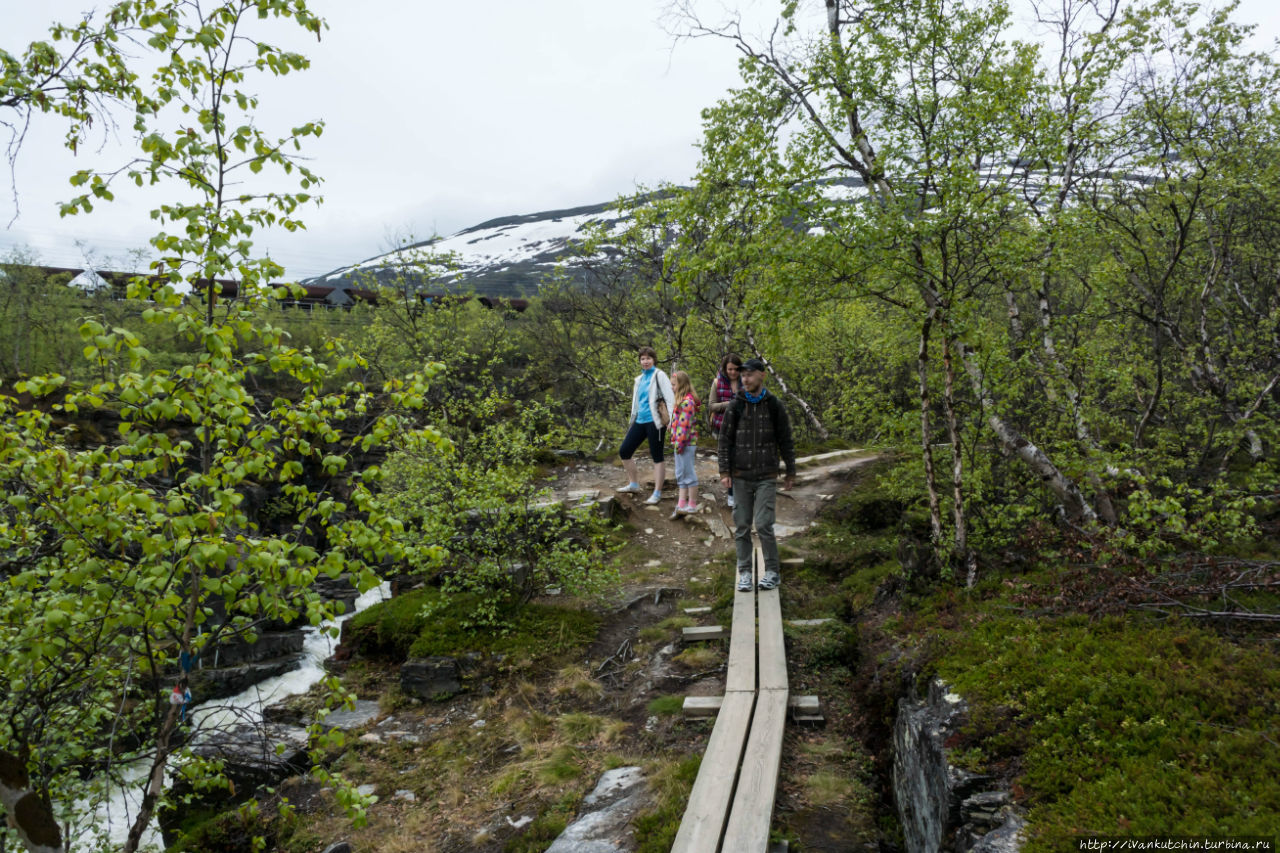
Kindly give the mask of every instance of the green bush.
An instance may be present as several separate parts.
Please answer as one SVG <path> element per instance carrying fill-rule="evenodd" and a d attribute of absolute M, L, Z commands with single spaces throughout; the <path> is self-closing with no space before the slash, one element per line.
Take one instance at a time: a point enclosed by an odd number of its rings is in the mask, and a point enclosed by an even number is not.
<path fill-rule="evenodd" d="M 411 552 L 410 563 L 415 573 L 439 583 L 446 595 L 426 602 L 427 610 L 445 608 L 449 597 L 463 596 L 468 607 L 451 609 L 463 627 L 499 627 L 526 602 L 553 587 L 567 594 L 588 594 L 607 587 L 616 578 L 616 570 L 608 564 L 604 522 L 587 507 L 564 508 L 538 483 L 537 457 L 558 435 L 551 412 L 543 406 L 519 403 L 492 393 L 451 399 L 445 406 L 443 432 L 449 439 L 448 446 L 421 445 L 394 453 L 385 464 L 387 499 L 405 525 L 403 540 Z"/>

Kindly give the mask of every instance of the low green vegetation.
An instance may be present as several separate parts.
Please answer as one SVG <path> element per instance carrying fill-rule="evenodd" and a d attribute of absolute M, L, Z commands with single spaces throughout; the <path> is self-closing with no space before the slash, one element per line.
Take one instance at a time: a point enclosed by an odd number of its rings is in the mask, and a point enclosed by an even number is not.
<path fill-rule="evenodd" d="M 1280 749 L 1276 744 L 1276 721 L 1280 719 L 1280 674 L 1272 647 L 1242 645 L 1180 619 L 1159 623 L 1146 616 L 1088 618 L 1078 615 L 1032 619 L 999 614 L 998 599 L 966 612 L 954 630 L 932 633 L 928 643 L 940 650 L 934 663 L 937 673 L 974 705 L 972 719 L 962 736 L 972 768 L 1009 777 L 1029 809 L 1034 832 L 1027 852 L 1056 851 L 1076 835 L 1276 835 L 1280 810 Z"/>
<path fill-rule="evenodd" d="M 434 587 L 409 592 L 373 606 L 353 617 L 347 630 L 351 641 L 359 647 L 361 654 L 381 656 L 396 660 L 437 655 L 456 655 L 470 652 L 493 656 L 508 656 L 518 661 L 541 660 L 557 657 L 582 647 L 594 639 L 601 621 L 599 616 L 585 610 L 536 603 L 504 612 L 501 629 L 476 626 L 470 621 L 474 598 L 464 595 L 450 596 Z"/>
<path fill-rule="evenodd" d="M 543 853 L 564 830 L 575 815 L 579 798 L 573 794 L 562 798 L 540 814 L 519 834 L 507 840 L 503 847 L 503 853 Z"/>

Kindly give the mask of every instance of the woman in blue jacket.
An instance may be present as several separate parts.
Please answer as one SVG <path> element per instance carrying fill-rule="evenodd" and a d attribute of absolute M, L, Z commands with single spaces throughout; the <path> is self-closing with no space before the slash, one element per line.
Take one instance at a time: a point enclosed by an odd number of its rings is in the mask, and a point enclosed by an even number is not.
<path fill-rule="evenodd" d="M 619 453 L 629 480 L 616 491 L 627 493 L 640 493 L 642 489 L 633 455 L 638 446 L 647 439 L 651 457 L 654 463 L 654 492 L 645 500 L 646 505 L 660 503 L 665 475 L 664 447 L 666 427 L 670 420 L 674 405 L 674 393 L 668 375 L 656 367 L 656 351 L 648 346 L 639 348 L 638 355 L 642 371 L 634 382 L 629 428 L 623 441 Z"/>

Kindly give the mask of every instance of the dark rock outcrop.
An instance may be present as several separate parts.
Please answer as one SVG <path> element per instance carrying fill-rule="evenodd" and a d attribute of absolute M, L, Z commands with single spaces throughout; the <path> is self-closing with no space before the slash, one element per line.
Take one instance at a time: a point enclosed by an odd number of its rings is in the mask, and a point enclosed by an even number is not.
<path fill-rule="evenodd" d="M 233 667 L 249 663 L 254 663 L 295 656 L 303 651 L 304 637 L 302 631 L 273 631 L 259 633 L 254 642 L 250 643 L 240 638 L 235 638 L 206 648 L 201 656 L 206 667 L 214 668 Z"/>
<path fill-rule="evenodd" d="M 404 663 L 400 668 L 401 690 L 407 695 L 426 700 L 436 700 L 449 697 L 462 691 L 462 672 L 458 660 L 452 657 L 434 656 L 421 659 L 412 659 Z"/>
<path fill-rule="evenodd" d="M 942 682 L 934 679 L 924 700 L 911 696 L 900 700 L 893 735 L 893 788 L 907 853 L 935 853 L 942 850 L 1012 853 L 1019 849 L 1023 821 L 1004 792 L 989 790 L 992 778 L 950 766 L 945 743 L 966 720 L 967 706 L 960 696 L 950 692 Z"/>
<path fill-rule="evenodd" d="M 234 667 L 198 669 L 192 672 L 190 678 L 192 692 L 199 702 L 233 696 L 267 679 L 281 675 L 296 668 L 299 660 L 299 655 L 292 655 L 288 657 L 260 663 L 253 663 Z"/>

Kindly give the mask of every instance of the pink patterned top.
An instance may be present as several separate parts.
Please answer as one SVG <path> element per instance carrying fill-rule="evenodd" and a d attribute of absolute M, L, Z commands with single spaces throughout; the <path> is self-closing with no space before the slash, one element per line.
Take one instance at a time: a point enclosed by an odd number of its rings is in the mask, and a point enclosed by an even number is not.
<path fill-rule="evenodd" d="M 676 406 L 671 426 L 671 433 L 673 444 L 677 453 L 681 452 L 690 445 L 697 445 L 696 413 L 701 406 L 695 399 L 692 393 L 688 393 Z"/>

